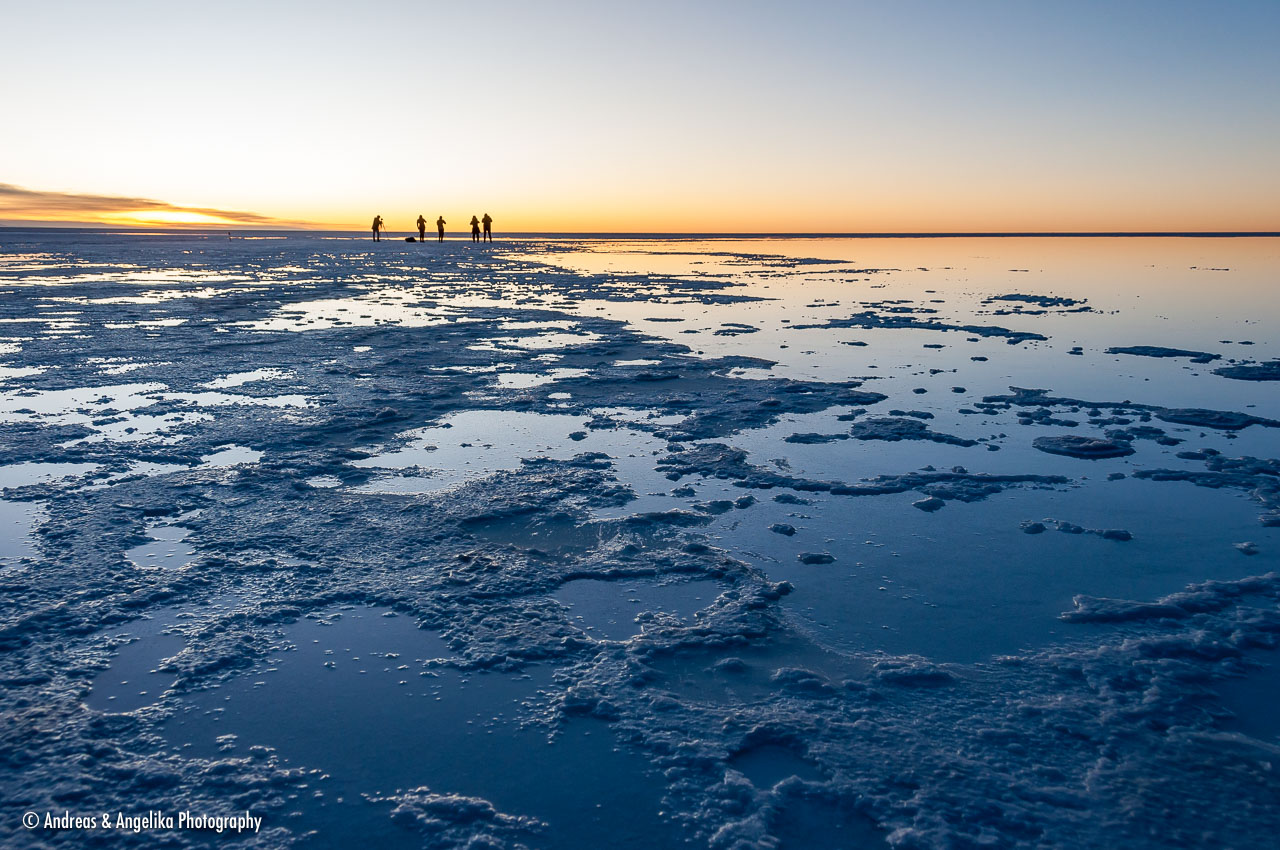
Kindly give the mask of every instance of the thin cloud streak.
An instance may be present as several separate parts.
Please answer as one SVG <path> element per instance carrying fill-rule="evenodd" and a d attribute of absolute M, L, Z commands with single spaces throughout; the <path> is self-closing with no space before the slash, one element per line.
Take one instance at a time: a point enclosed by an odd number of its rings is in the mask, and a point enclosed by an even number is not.
<path fill-rule="evenodd" d="M 68 215 L 112 215 L 153 212 L 193 214 L 209 216 L 244 225 L 274 226 L 305 223 L 287 221 L 255 213 L 178 205 L 152 199 L 32 190 L 9 184 L 0 183 L 0 214 L 36 218 L 62 217 Z"/>

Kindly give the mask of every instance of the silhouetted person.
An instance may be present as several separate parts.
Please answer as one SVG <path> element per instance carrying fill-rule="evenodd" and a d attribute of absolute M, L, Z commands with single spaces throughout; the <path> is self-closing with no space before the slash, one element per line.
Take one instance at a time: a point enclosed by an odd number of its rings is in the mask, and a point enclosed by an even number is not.
<path fill-rule="evenodd" d="M 419 241 L 424 243 L 425 239 L 426 219 L 420 214 L 416 222 L 417 228 L 419 232 Z"/>
<path fill-rule="evenodd" d="M 473 215 L 470 223 L 471 225 L 471 231 L 472 241 L 475 242 L 480 241 L 481 237 L 480 222 L 478 218 Z"/>
<path fill-rule="evenodd" d="M 374 241 L 380 241 L 380 233 L 383 228 L 383 221 L 380 214 L 373 219 L 372 226 L 373 237 Z"/>
<path fill-rule="evenodd" d="M 492 243 L 492 235 L 491 231 L 492 219 L 487 212 L 482 219 L 484 240 Z"/>
<path fill-rule="evenodd" d="M 438 232 L 439 242 L 443 242 L 445 233 L 445 226 L 446 222 L 441 215 L 436 222 Z"/>

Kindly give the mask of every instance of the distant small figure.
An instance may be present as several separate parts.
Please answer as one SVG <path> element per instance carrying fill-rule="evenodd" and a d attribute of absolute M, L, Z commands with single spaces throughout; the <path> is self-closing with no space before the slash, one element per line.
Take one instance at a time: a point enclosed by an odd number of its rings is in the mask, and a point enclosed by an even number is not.
<path fill-rule="evenodd" d="M 420 214 L 416 222 L 417 227 L 419 234 L 419 241 L 424 242 L 425 240 L 425 230 L 427 222 L 424 217 Z"/>
<path fill-rule="evenodd" d="M 436 222 L 438 233 L 438 242 L 444 242 L 445 226 L 446 222 L 441 215 Z"/>
<path fill-rule="evenodd" d="M 471 234 L 473 243 L 481 240 L 480 220 L 473 215 L 470 223 L 471 225 Z"/>
<path fill-rule="evenodd" d="M 492 238 L 491 227 L 493 219 L 486 212 L 482 218 L 484 241 L 492 242 Z"/>
<path fill-rule="evenodd" d="M 376 215 L 373 220 L 372 225 L 373 238 L 375 242 L 380 240 L 380 232 L 384 229 L 383 221 L 380 215 Z"/>

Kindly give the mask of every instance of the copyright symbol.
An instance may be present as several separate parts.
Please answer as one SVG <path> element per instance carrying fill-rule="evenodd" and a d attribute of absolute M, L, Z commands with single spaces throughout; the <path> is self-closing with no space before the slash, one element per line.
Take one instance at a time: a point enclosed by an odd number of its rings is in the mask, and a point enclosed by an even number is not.
<path fill-rule="evenodd" d="M 39 826 L 40 818 L 36 812 L 32 811 L 27 811 L 22 818 L 22 823 L 25 828 L 29 829 L 33 829 Z"/>

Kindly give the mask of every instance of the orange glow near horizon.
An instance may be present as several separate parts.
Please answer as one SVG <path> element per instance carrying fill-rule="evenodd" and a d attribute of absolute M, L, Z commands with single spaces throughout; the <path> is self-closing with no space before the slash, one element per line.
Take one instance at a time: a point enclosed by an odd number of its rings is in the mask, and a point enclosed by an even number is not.
<path fill-rule="evenodd" d="M 75 195 L 0 185 L 15 199 L 8 208 L 0 202 L 0 220 L 137 227 L 200 227 L 224 229 L 314 229 L 367 231 L 374 214 L 381 215 L 389 233 L 412 233 L 419 213 L 432 225 L 443 214 L 448 233 L 465 233 L 470 216 L 492 215 L 495 233 L 871 233 L 1200 232 L 1280 232 L 1280 211 L 1275 197 L 1250 186 L 1218 182 L 1214 196 L 1195 185 L 1142 190 L 1098 174 L 1089 180 L 1030 178 L 1018 185 L 983 183 L 979 175 L 963 181 L 938 174 L 902 179 L 881 175 L 860 180 L 834 176 L 824 184 L 783 181 L 775 175 L 749 181 L 728 179 L 723 173 L 686 181 L 654 179 L 654 175 L 618 176 L 605 192 L 587 173 L 540 174 L 535 186 L 519 186 L 494 177 L 425 187 L 426 176 L 415 173 L 398 185 L 336 187 L 332 197 L 313 196 L 301 202 L 264 196 L 194 195 L 200 206 L 104 195 Z M 494 170 L 509 177 L 515 173 L 513 164 L 498 160 Z"/>
<path fill-rule="evenodd" d="M 239 226 L 239 223 L 232 220 L 202 213 L 173 210 L 145 210 L 114 213 L 106 213 L 101 216 L 103 222 L 111 224 L 122 224 L 132 226 L 159 226 L 157 227 L 192 225 L 227 226 Z"/>
<path fill-rule="evenodd" d="M 1149 210 L 1113 202 L 1100 208 L 1066 204 L 1054 210 L 1020 209 L 1016 203 L 997 203 L 960 210 L 938 198 L 928 200 L 905 197 L 872 205 L 871 198 L 855 209 L 771 200 L 751 205 L 748 198 L 734 198 L 717 205 L 688 199 L 646 204 L 621 201 L 606 207 L 584 197 L 581 207 L 565 201 L 556 207 L 540 207 L 534 204 L 480 206 L 445 200 L 435 205 L 371 204 L 355 218 L 350 207 L 276 210 L 278 217 L 255 223 L 187 209 L 128 210 L 74 213 L 57 210 L 13 217 L 20 221 L 152 228 L 193 227 L 232 229 L 368 230 L 373 214 L 381 214 L 390 233 L 414 232 L 417 215 L 425 215 L 433 232 L 436 216 L 444 215 L 447 233 L 464 233 L 471 215 L 492 215 L 495 234 L 522 232 L 607 233 L 856 233 L 1278 232 L 1280 219 L 1255 205 L 1209 205 L 1196 209 L 1169 206 Z"/>

